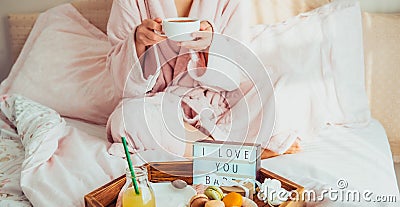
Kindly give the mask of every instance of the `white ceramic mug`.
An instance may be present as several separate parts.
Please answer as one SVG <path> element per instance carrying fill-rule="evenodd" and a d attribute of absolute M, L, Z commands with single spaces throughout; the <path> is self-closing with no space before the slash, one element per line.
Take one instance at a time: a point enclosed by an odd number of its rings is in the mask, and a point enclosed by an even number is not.
<path fill-rule="evenodd" d="M 193 40 L 192 33 L 200 30 L 200 20 L 188 17 L 179 17 L 175 18 L 172 18 L 164 19 L 162 23 L 162 27 L 165 34 L 169 39 L 176 41 L 188 41 Z"/>

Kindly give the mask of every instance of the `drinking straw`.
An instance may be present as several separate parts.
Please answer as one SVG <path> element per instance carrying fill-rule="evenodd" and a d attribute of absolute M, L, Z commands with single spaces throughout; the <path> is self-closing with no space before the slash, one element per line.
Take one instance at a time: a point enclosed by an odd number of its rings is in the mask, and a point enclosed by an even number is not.
<path fill-rule="evenodd" d="M 138 186 L 135 175 L 134 169 L 132 165 L 132 162 L 130 158 L 130 153 L 129 153 L 127 144 L 126 139 L 125 137 L 122 137 L 122 140 L 125 151 L 126 156 L 129 168 L 131 173 L 132 183 L 133 183 L 136 194 L 138 195 L 140 194 Z"/>

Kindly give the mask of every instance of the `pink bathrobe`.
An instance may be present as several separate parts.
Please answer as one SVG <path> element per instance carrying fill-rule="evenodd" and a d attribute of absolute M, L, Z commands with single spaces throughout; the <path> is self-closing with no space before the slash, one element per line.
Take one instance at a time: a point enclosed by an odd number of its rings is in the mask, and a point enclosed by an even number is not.
<path fill-rule="evenodd" d="M 175 42 L 168 40 L 161 43 L 154 47 L 147 49 L 146 54 L 139 59 L 136 54 L 134 34 L 137 26 L 145 19 L 177 17 L 177 13 L 174 0 L 115 0 L 112 9 L 108 25 L 108 35 L 113 48 L 109 55 L 107 64 L 113 76 L 115 85 L 123 99 L 108 120 L 107 128 L 110 140 L 114 142 L 109 151 L 113 154 L 122 154 L 121 136 L 127 137 L 129 144 L 133 147 L 133 151 L 155 150 L 162 151 L 178 156 L 184 155 L 186 145 L 189 141 L 185 140 L 184 121 L 191 124 L 217 140 L 260 143 L 265 148 L 282 153 L 293 143 L 295 137 L 286 136 L 282 139 L 271 139 L 274 122 L 274 107 L 273 90 L 264 68 L 259 65 L 252 65 L 256 60 L 250 61 L 251 57 L 246 58 L 247 54 L 239 53 L 247 48 L 232 41 L 236 39 L 246 43 L 247 37 L 245 28 L 249 28 L 246 22 L 246 15 L 241 0 L 194 0 L 188 16 L 211 22 L 215 34 L 223 34 L 232 38 L 215 35 L 209 50 L 210 54 L 206 60 L 203 53 L 192 53 L 186 49 L 178 47 Z M 217 56 L 211 55 L 213 53 L 223 55 L 237 62 L 241 66 L 248 64 L 244 67 L 245 73 L 237 66 L 226 60 Z M 198 68 L 206 69 L 204 74 L 196 72 Z M 250 74 L 251 80 L 246 76 L 246 72 Z M 247 68 L 253 69 L 250 73 Z M 259 80 L 252 78 L 257 76 Z"/>

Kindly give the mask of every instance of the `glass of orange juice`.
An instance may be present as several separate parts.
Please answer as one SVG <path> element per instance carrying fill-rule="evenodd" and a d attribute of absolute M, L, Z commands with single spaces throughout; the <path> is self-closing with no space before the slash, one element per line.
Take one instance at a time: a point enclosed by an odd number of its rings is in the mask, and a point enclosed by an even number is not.
<path fill-rule="evenodd" d="M 139 188 L 139 194 L 136 194 L 134 187 L 133 188 L 131 173 L 129 169 L 127 169 L 126 174 L 126 182 L 122 189 L 121 188 L 122 194 L 122 207 L 156 207 L 154 192 L 148 180 L 147 169 L 143 166 L 139 167 L 134 168 L 136 180 Z"/>

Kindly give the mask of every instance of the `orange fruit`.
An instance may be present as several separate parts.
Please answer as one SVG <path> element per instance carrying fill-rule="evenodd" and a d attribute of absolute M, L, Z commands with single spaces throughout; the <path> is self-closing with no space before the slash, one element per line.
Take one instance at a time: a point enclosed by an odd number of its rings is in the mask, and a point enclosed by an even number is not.
<path fill-rule="evenodd" d="M 242 196 L 239 194 L 235 192 L 232 192 L 228 194 L 223 198 L 223 201 L 226 207 L 241 207 L 243 202 Z"/>

